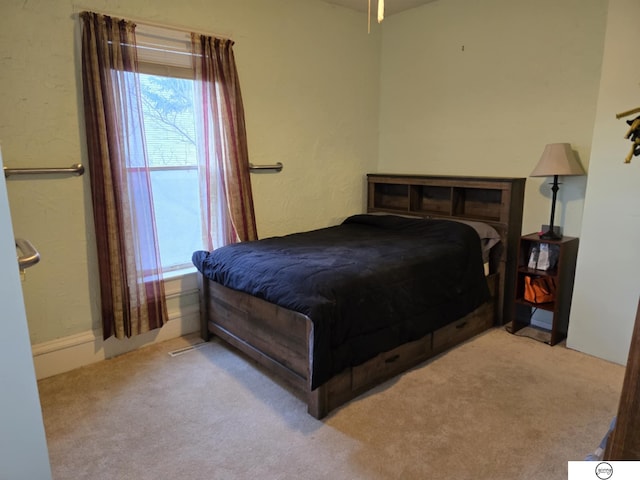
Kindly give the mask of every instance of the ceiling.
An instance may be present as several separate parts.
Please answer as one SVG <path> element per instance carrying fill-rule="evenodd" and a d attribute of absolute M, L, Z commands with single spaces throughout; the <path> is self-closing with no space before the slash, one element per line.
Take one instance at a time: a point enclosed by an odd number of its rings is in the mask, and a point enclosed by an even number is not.
<path fill-rule="evenodd" d="M 422 5 L 432 2 L 436 0 L 385 0 L 385 16 L 387 16 Z M 368 0 L 324 0 L 325 2 L 346 7 L 352 9 L 365 13 L 368 13 Z M 372 12 L 377 12 L 377 0 L 371 0 L 371 6 Z"/>

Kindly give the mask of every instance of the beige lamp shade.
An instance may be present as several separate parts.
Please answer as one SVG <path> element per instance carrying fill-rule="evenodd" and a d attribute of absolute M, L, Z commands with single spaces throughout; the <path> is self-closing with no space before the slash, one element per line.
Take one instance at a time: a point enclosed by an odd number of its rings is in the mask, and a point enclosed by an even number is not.
<path fill-rule="evenodd" d="M 585 175 L 585 171 L 574 154 L 569 143 L 556 143 L 546 145 L 543 153 L 539 161 L 530 176 L 534 177 L 551 176 Z"/>

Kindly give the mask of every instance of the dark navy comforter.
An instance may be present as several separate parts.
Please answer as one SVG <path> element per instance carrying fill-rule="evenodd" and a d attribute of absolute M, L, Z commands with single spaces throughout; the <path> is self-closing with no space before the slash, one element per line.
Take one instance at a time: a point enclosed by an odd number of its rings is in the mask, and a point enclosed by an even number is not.
<path fill-rule="evenodd" d="M 467 225 L 453 221 L 412 219 L 395 216 L 356 215 L 346 219 L 341 225 L 312 231 L 225 246 L 212 252 L 198 251 L 193 254 L 193 263 L 203 275 L 227 287 L 254 295 L 275 304 L 307 315 L 314 323 L 314 353 L 312 375 L 312 389 L 318 387 L 344 368 L 361 364 L 380 353 L 421 337 L 471 312 L 489 298 L 483 267 L 480 240 L 475 230 Z"/>

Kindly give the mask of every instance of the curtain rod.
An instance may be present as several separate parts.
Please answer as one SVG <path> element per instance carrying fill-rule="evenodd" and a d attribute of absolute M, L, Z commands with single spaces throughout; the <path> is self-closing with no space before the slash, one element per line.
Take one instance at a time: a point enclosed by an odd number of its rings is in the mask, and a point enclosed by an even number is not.
<path fill-rule="evenodd" d="M 126 15 L 116 14 L 97 10 L 91 7 L 87 7 L 79 4 L 73 4 L 73 13 L 78 16 L 81 12 L 86 11 L 127 20 L 137 24 L 170 30 L 185 33 L 197 33 L 203 35 L 219 38 L 226 40 L 233 40 L 232 36 L 225 34 L 221 34 L 196 30 L 192 28 L 178 25 L 170 25 L 151 21 Z"/>

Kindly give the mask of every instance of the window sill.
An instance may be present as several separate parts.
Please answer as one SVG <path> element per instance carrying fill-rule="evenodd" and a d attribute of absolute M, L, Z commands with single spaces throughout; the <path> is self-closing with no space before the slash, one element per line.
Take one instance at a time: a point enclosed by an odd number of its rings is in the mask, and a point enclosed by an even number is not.
<path fill-rule="evenodd" d="M 180 277 L 184 277 L 197 272 L 197 268 L 193 267 L 188 267 L 180 269 L 163 272 L 163 279 L 166 281 L 170 281 Z"/>
<path fill-rule="evenodd" d="M 194 267 L 167 272 L 163 275 L 165 286 L 165 294 L 167 298 L 184 295 L 190 293 L 197 292 L 198 288 L 197 281 L 197 269 Z"/>

